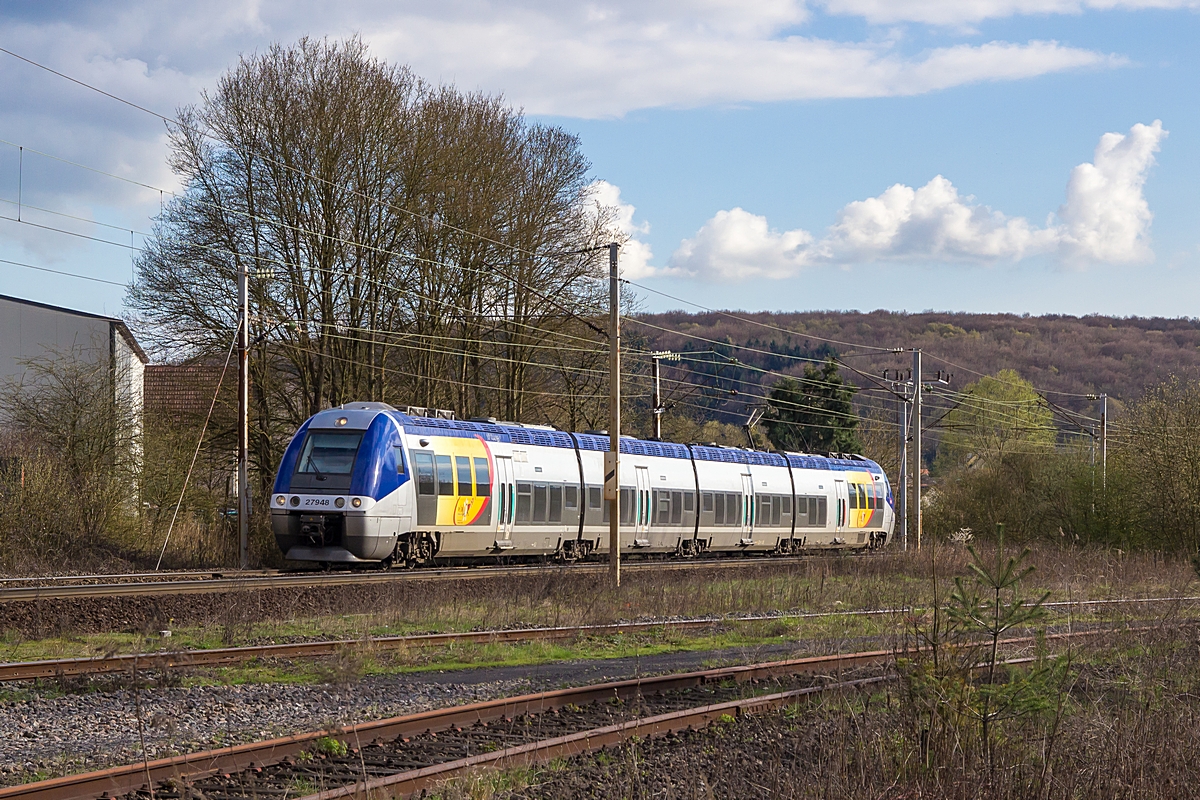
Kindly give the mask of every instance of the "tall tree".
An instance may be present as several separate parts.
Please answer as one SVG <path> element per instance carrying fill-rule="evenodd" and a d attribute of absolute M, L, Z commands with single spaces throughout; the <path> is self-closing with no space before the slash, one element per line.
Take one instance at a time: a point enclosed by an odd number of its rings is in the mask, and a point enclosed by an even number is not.
<path fill-rule="evenodd" d="M 853 397 L 858 389 L 844 381 L 834 360 L 830 357 L 818 368 L 811 364 L 806 365 L 803 376 L 799 378 L 785 377 L 775 384 L 768 397 L 768 409 L 762 423 L 772 444 L 779 450 L 819 453 L 833 452 L 844 453 L 858 452 L 861 448 L 857 435 L 858 417 L 853 407 Z"/>
<path fill-rule="evenodd" d="M 1030 382 L 1024 379 L 1015 370 L 1001 370 L 994 376 L 987 376 L 965 387 L 957 405 L 946 416 L 942 425 L 944 432 L 935 463 L 936 469 L 941 472 L 983 460 L 996 461 L 1012 453 L 1025 452 L 1044 452 L 1053 446 L 1056 436 L 1052 412 Z"/>
<path fill-rule="evenodd" d="M 428 85 L 407 70 L 368 56 L 366 45 L 354 37 L 344 42 L 304 40 L 241 59 L 196 108 L 183 109 L 171 134 L 171 165 L 186 188 L 166 208 L 140 261 L 128 303 L 140 317 L 141 334 L 163 350 L 185 356 L 223 355 L 234 332 L 238 269 L 251 272 L 252 398 L 255 461 L 267 482 L 289 431 L 318 409 L 353 400 L 380 400 L 519 419 L 529 412 L 525 398 L 557 389 L 566 370 L 591 369 L 603 345 L 579 321 L 601 316 L 606 306 L 598 281 L 604 260 L 579 252 L 611 236 L 612 209 L 596 209 L 579 140 L 559 128 L 529 122 L 499 98 Z"/>

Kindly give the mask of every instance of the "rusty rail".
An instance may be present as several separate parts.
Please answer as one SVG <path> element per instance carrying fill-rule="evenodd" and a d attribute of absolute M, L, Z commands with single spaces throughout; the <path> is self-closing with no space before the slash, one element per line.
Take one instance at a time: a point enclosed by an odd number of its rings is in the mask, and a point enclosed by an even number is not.
<path fill-rule="evenodd" d="M 155 652 L 0 663 L 0 682 L 117 673 L 138 669 L 161 670 L 236 664 L 262 658 L 312 658 L 332 656 L 352 647 L 367 647 L 385 651 L 450 645 L 460 643 L 488 644 L 561 639 L 577 636 L 637 632 L 659 628 L 686 630 L 733 623 L 863 616 L 887 616 L 918 612 L 922 609 L 890 608 L 790 614 L 751 615 L 738 617 L 715 617 L 574 626 L 561 626 L 450 633 L 436 633 L 348 640 L 331 640 L 165 652 Z M 1044 603 L 1049 608 L 1200 601 L 1200 596 L 1067 601 Z"/>
<path fill-rule="evenodd" d="M 786 706 L 821 692 L 868 686 L 890 680 L 893 676 L 879 676 L 793 690 L 666 713 L 566 735 L 400 773 L 313 794 L 299 800 L 340 800 L 344 798 L 403 798 L 478 769 L 500 769 L 526 767 L 560 758 L 569 758 L 623 743 L 634 737 L 647 737 L 703 727 L 728 716 L 738 717 Z"/>
<path fill-rule="evenodd" d="M 576 636 L 634 633 L 661 628 L 688 630 L 736 623 L 809 619 L 833 616 L 877 616 L 901 613 L 896 609 L 838 612 L 716 617 L 570 626 L 541 627 L 446 633 L 436 633 L 349 640 L 333 640 L 166 652 L 157 652 L 0 663 L 0 682 L 96 674 L 109 674 L 133 670 L 170 669 L 235 664 L 261 658 L 311 658 L 335 655 L 348 648 L 363 647 L 381 650 L 398 650 L 466 643 L 505 643 L 572 638 Z"/>
<path fill-rule="evenodd" d="M 626 699 L 645 692 L 661 692 L 698 686 L 708 682 L 729 680 L 748 681 L 781 675 L 821 673 L 875 663 L 885 663 L 893 656 L 889 650 L 797 659 L 636 679 L 507 698 L 354 725 L 338 730 L 306 733 L 118 767 L 0 789 L 0 800 L 81 800 L 105 795 L 118 796 L 167 780 L 239 771 L 270 765 L 308 749 L 318 739 L 329 736 L 366 742 L 410 736 L 492 721 L 516 715 L 541 713 L 572 704 L 583 704 L 610 698 Z"/>
<path fill-rule="evenodd" d="M 0 586 L 0 603 L 60 599 L 145 596 L 163 594 L 203 594 L 266 590 L 281 588 L 306 588 L 387 583 L 409 581 L 462 579 L 471 580 L 560 571 L 575 574 L 605 573 L 608 566 L 602 562 L 570 564 L 425 568 L 413 570 L 322 572 L 271 572 L 234 574 L 219 572 L 187 574 L 189 579 L 168 581 L 156 580 L 65 585 Z M 626 568 L 633 573 L 647 570 L 740 569 L 762 566 L 783 566 L 826 557 L 818 555 L 801 555 L 782 558 L 750 556 L 679 561 L 645 561 L 630 563 Z M 65 577 L 58 579 L 31 579 L 44 580 L 102 579 L 107 576 Z M 856 555 L 855 558 L 885 558 L 888 552 L 872 555 Z"/>

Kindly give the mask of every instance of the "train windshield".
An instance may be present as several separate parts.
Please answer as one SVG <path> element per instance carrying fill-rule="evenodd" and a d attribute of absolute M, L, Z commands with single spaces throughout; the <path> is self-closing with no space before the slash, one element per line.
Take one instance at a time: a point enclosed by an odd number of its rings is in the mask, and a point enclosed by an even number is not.
<path fill-rule="evenodd" d="M 363 435 L 362 431 L 310 431 L 306 440 L 297 465 L 296 474 L 315 477 L 319 482 L 331 476 L 348 476 L 352 472 L 357 452 Z"/>

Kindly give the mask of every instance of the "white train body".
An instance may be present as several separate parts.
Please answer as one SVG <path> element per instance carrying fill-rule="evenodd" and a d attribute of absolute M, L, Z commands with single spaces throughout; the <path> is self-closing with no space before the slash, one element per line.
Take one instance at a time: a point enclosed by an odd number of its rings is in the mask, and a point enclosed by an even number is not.
<path fill-rule="evenodd" d="M 278 545 L 289 560 L 320 563 L 474 561 L 506 556 L 554 556 L 570 559 L 608 552 L 608 503 L 602 500 L 604 454 L 610 446 L 607 435 L 563 432 L 544 427 L 411 416 L 383 404 L 359 403 L 319 412 L 300 428 L 284 455 L 271 500 L 272 522 Z M 623 553 L 696 555 L 702 553 L 785 553 L 808 549 L 881 547 L 888 542 L 894 525 L 894 499 L 885 474 L 877 464 L 860 456 L 830 457 L 622 438 L 620 465 L 620 540 Z"/>

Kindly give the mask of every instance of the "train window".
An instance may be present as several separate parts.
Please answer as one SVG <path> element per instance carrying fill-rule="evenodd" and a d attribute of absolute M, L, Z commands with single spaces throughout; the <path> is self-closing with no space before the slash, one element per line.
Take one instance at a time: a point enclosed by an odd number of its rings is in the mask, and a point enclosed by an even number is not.
<path fill-rule="evenodd" d="M 473 494 L 471 467 L 471 458 L 462 456 L 455 456 L 456 465 L 457 489 L 458 496 L 472 496 Z"/>
<path fill-rule="evenodd" d="M 561 522 L 562 518 L 563 494 L 563 487 L 560 485 L 551 485 L 549 488 L 549 497 L 548 522 Z"/>
<path fill-rule="evenodd" d="M 714 525 L 724 525 L 725 509 L 725 495 L 722 493 L 716 493 L 715 499 Z"/>
<path fill-rule="evenodd" d="M 308 434 L 296 470 L 297 474 L 310 474 L 318 476 L 318 480 L 322 480 L 322 475 L 347 475 L 351 474 L 362 436 L 362 432 L 344 431 L 313 431 Z"/>
<path fill-rule="evenodd" d="M 657 501 L 655 504 L 657 508 L 657 517 L 656 524 L 664 525 L 669 524 L 671 513 L 671 497 L 669 491 L 656 491 Z"/>
<path fill-rule="evenodd" d="M 486 458 L 474 458 L 476 494 L 481 497 L 485 497 L 490 496 L 491 484 L 491 479 L 489 465 Z"/>
<path fill-rule="evenodd" d="M 602 491 L 601 487 L 588 487 L 587 491 L 588 497 L 588 509 L 600 509 L 604 505 L 602 502 Z"/>
<path fill-rule="evenodd" d="M 517 489 L 516 521 L 527 523 L 531 521 L 532 517 L 532 485 L 528 483 L 518 483 Z"/>
<path fill-rule="evenodd" d="M 861 488 L 854 484 L 849 484 L 849 506 L 851 509 L 855 509 L 859 508 L 858 490 Z"/>
<path fill-rule="evenodd" d="M 634 518 L 634 502 L 635 500 L 633 488 L 620 488 L 620 507 L 619 524 L 624 525 L 628 525 L 633 524 Z"/>
<path fill-rule="evenodd" d="M 702 512 L 713 512 L 714 508 L 714 495 L 710 492 L 702 492 Z"/>
<path fill-rule="evenodd" d="M 405 475 L 405 466 L 403 454 L 403 449 L 401 445 L 394 445 L 393 449 L 397 470 L 396 469 L 398 475 Z"/>
<path fill-rule="evenodd" d="M 453 466 L 451 456 L 436 455 L 435 458 L 437 468 L 438 494 L 442 496 L 452 496 L 454 493 Z"/>
<path fill-rule="evenodd" d="M 505 523 L 506 503 L 505 505 L 506 487 L 502 482 L 499 487 L 499 500 L 498 523 L 502 525 Z"/>
<path fill-rule="evenodd" d="M 815 524 L 819 527 L 826 527 L 828 518 L 828 500 L 824 497 L 816 498 L 817 510 L 817 518 Z M 810 500 L 810 512 L 811 510 L 811 498 Z"/>
<path fill-rule="evenodd" d="M 791 496 L 786 496 L 782 498 L 782 515 L 790 515 L 792 512 L 792 500 Z"/>
<path fill-rule="evenodd" d="M 417 472 L 417 487 L 419 495 L 436 495 L 435 479 L 433 454 L 426 451 L 414 451 L 413 456 Z"/>
<path fill-rule="evenodd" d="M 739 526 L 743 525 L 745 520 L 742 507 L 742 497 L 738 494 L 728 494 L 726 497 L 726 524 Z"/>
<path fill-rule="evenodd" d="M 695 502 L 694 492 L 690 491 L 683 493 L 683 511 L 690 513 L 694 511 L 694 500 Z"/>
<path fill-rule="evenodd" d="M 573 510 L 578 507 L 578 487 L 573 485 L 564 486 L 564 509 Z"/>
<path fill-rule="evenodd" d="M 546 521 L 547 504 L 547 488 L 546 484 L 534 484 L 533 491 L 533 522 L 542 522 Z"/>
<path fill-rule="evenodd" d="M 772 526 L 779 526 L 781 523 L 782 508 L 783 502 L 788 498 L 778 497 L 773 498 L 771 521 Z"/>
<path fill-rule="evenodd" d="M 768 496 L 756 496 L 757 510 L 757 517 L 755 524 L 760 526 L 769 524 L 771 512 L 771 498 Z"/>
<path fill-rule="evenodd" d="M 671 524 L 681 524 L 682 520 L 682 514 L 684 509 L 683 498 L 683 493 L 680 491 L 673 491 L 671 494 L 671 513 L 670 520 Z"/>

